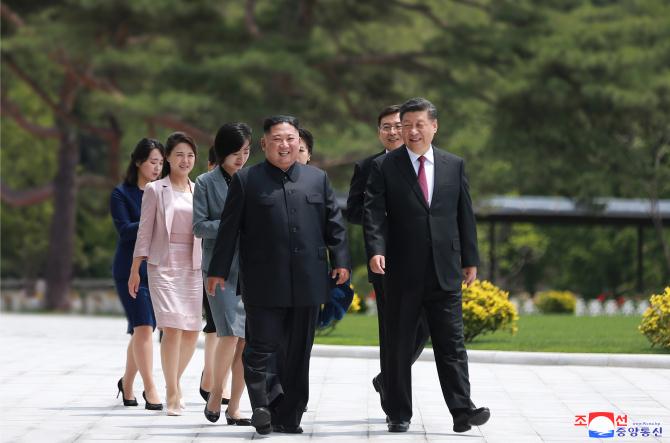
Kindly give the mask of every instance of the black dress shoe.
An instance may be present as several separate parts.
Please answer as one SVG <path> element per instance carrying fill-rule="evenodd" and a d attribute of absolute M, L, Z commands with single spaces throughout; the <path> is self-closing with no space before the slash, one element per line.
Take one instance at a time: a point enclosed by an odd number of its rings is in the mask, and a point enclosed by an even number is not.
<path fill-rule="evenodd" d="M 119 394 L 122 394 L 123 405 L 126 406 L 138 406 L 138 403 L 136 399 L 132 399 L 128 400 L 125 398 L 125 394 L 123 388 L 123 378 L 120 378 L 117 384 L 118 391 L 117 396 L 118 399 Z"/>
<path fill-rule="evenodd" d="M 251 425 L 255 428 L 257 433 L 263 435 L 270 434 L 273 428 L 271 425 L 271 414 L 268 408 L 264 407 L 260 407 L 255 409 L 254 409 L 251 420 Z"/>
<path fill-rule="evenodd" d="M 481 407 L 474 409 L 476 408 L 465 409 L 454 414 L 454 418 L 453 431 L 459 433 L 465 432 L 470 430 L 472 426 L 480 426 L 486 423 L 490 417 L 490 410 L 486 407 Z"/>
<path fill-rule="evenodd" d="M 381 403 L 383 404 L 384 400 L 384 393 L 380 377 L 381 374 L 379 374 L 373 378 L 372 381 L 373 386 L 376 392 L 379 394 Z"/>
<path fill-rule="evenodd" d="M 158 411 L 163 409 L 163 407 L 162 403 L 151 403 L 147 400 L 146 395 L 144 390 L 142 394 L 145 401 L 145 409 L 148 410 L 154 410 Z"/>
<path fill-rule="evenodd" d="M 251 426 L 251 420 L 247 418 L 239 418 L 241 419 L 232 418 L 229 413 L 227 409 L 225 412 L 225 417 L 228 425 L 245 426 Z"/>
<path fill-rule="evenodd" d="M 272 428 L 273 432 L 281 433 L 296 434 L 302 434 L 304 429 L 300 426 L 296 425 L 282 425 L 278 424 L 276 425 L 272 425 Z"/>
<path fill-rule="evenodd" d="M 207 400 L 204 409 L 204 414 L 207 419 L 208 420 L 213 423 L 217 422 L 219 420 L 220 416 L 220 411 L 215 412 L 213 411 L 208 410 L 207 406 L 208 404 L 208 399 Z M 207 396 L 208 397 L 209 397 L 209 392 Z"/>
<path fill-rule="evenodd" d="M 391 432 L 407 432 L 409 428 L 410 423 L 409 421 L 397 420 L 393 420 L 389 419 L 388 424 L 388 431 Z"/>

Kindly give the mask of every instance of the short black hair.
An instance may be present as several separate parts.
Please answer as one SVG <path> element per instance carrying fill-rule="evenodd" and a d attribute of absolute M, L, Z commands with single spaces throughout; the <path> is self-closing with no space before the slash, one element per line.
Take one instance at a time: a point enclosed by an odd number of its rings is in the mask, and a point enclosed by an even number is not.
<path fill-rule="evenodd" d="M 211 145 L 208 151 L 208 163 L 211 164 L 215 164 L 219 163 L 217 161 L 216 151 L 215 153 L 214 145 Z"/>
<path fill-rule="evenodd" d="M 158 149 L 164 160 L 166 155 L 164 146 L 157 140 L 148 138 L 142 138 L 136 145 L 131 155 L 124 179 L 124 183 L 131 185 L 136 185 L 138 180 L 138 165 L 146 161 L 154 149 Z"/>
<path fill-rule="evenodd" d="M 197 145 L 192 137 L 184 132 L 177 131 L 169 135 L 166 141 L 165 150 L 165 157 L 168 157 L 174 148 L 180 143 L 184 143 L 190 146 L 195 156 L 197 157 Z M 163 166 L 162 177 L 168 176 L 170 172 L 170 165 L 168 161 L 164 161 Z"/>
<path fill-rule="evenodd" d="M 240 150 L 247 141 L 251 142 L 252 132 L 251 128 L 245 123 L 237 122 L 227 123 L 220 127 L 216 134 L 214 148 L 219 164 L 223 162 L 227 156 Z"/>
<path fill-rule="evenodd" d="M 283 123 L 287 123 L 293 126 L 299 131 L 299 122 L 297 118 L 289 115 L 275 115 L 277 116 L 272 116 L 265 119 L 263 125 L 263 130 L 265 134 L 269 133 L 271 128 L 276 125 Z"/>
<path fill-rule="evenodd" d="M 381 124 L 381 120 L 385 117 L 389 115 L 395 114 L 400 112 L 400 105 L 392 105 L 383 109 L 378 116 L 377 123 L 378 128 Z"/>
<path fill-rule="evenodd" d="M 311 155 L 313 151 L 314 142 L 314 138 L 311 132 L 308 130 L 304 128 L 299 128 L 299 137 L 304 140 L 306 145 L 307 145 L 308 153 Z"/>
<path fill-rule="evenodd" d="M 432 120 L 436 120 L 438 115 L 436 107 L 429 101 L 427 99 L 419 97 L 411 98 L 401 105 L 400 110 L 400 118 L 402 119 L 405 113 L 411 112 L 415 112 L 428 111 L 428 117 Z"/>

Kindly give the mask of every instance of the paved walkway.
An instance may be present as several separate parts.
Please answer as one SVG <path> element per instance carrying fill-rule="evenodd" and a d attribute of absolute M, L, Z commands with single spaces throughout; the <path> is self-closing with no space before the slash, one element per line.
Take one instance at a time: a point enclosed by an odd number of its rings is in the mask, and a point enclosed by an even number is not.
<path fill-rule="evenodd" d="M 427 441 L 523 443 L 527 442 L 590 441 L 586 427 L 574 427 L 575 415 L 587 415 L 591 410 L 628 414 L 628 422 L 659 422 L 663 427 L 663 437 L 642 436 L 606 439 L 602 441 L 670 441 L 670 369 L 595 366 L 470 363 L 474 402 L 491 407 L 492 417 L 490 423 L 463 434 L 453 434 L 451 419 L 441 396 L 434 363 L 420 360 L 414 367 L 414 415 L 410 431 L 405 434 L 389 434 L 370 380 L 379 368 L 375 359 L 335 357 L 322 350 L 312 360 L 310 402 L 302 424 L 306 434 L 298 436 L 274 434 L 262 438 L 250 429 L 207 423 L 202 412 L 204 404 L 198 394 L 198 384 L 203 358 L 202 350 L 198 349 L 182 381 L 188 407 L 184 416 L 172 417 L 138 408 L 124 408 L 116 397 L 116 382 L 122 373 L 126 345 L 125 322 L 121 318 L 0 314 L 0 442 L 126 441 L 139 440 L 170 442 L 182 441 L 229 442 L 257 439 L 284 441 Z M 162 390 L 159 353 L 155 346 L 155 378 Z M 248 400 L 244 395 L 243 410 L 250 414 Z M 134 393 L 142 398 L 139 377 Z"/>

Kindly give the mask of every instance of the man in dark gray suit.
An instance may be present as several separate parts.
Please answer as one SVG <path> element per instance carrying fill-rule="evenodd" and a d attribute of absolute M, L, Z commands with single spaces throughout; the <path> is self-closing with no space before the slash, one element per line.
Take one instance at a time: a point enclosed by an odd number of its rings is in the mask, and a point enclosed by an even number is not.
<path fill-rule="evenodd" d="M 392 105 L 383 109 L 378 116 L 377 120 L 378 138 L 385 149 L 356 163 L 351 181 L 347 204 L 346 219 L 353 224 L 363 225 L 363 214 L 365 190 L 373 161 L 379 157 L 403 146 L 402 127 L 399 114 L 400 110 L 400 105 Z M 385 328 L 388 326 L 384 317 L 384 291 L 383 276 L 372 272 L 368 266 L 368 280 L 372 283 L 375 293 L 377 309 L 381 372 L 372 379 L 373 388 L 379 393 L 382 409 L 388 414 L 385 405 L 384 382 L 384 367 L 386 362 L 384 355 L 386 348 L 384 341 L 385 335 Z M 416 361 L 423 350 L 429 335 L 428 327 L 425 320 L 425 316 L 422 315 L 417 327 L 414 350 L 412 361 Z"/>
<path fill-rule="evenodd" d="M 400 110 L 404 146 L 378 158 L 373 162 L 366 191 L 364 217 L 364 229 L 370 269 L 375 273 L 384 275 L 386 286 L 384 360 L 385 409 L 388 415 L 388 429 L 392 432 L 404 432 L 408 430 L 412 413 L 411 368 L 416 328 L 423 311 L 428 323 L 442 392 L 453 418 L 455 432 L 464 432 L 487 421 L 490 415 L 488 408 L 475 408 L 470 398 L 470 388 L 466 350 L 464 345 L 461 284 L 470 285 L 475 279 L 479 262 L 475 219 L 462 159 L 431 144 L 438 127 L 436 107 L 422 97 L 405 101 Z"/>
<path fill-rule="evenodd" d="M 222 215 L 215 247 L 208 273 L 208 291 L 213 291 L 216 285 L 224 285 L 232 262 L 236 244 L 239 238 L 241 288 L 246 314 L 246 332 L 247 344 L 244 352 L 245 378 L 253 411 L 252 424 L 261 435 L 274 432 L 301 433 L 300 421 L 308 400 L 309 380 L 309 363 L 319 306 L 326 303 L 331 285 L 344 283 L 349 277 L 350 262 L 344 223 L 325 171 L 296 162 L 299 147 L 298 120 L 290 116 L 276 116 L 265 120 L 261 145 L 267 161 L 242 170 L 233 176 Z"/>

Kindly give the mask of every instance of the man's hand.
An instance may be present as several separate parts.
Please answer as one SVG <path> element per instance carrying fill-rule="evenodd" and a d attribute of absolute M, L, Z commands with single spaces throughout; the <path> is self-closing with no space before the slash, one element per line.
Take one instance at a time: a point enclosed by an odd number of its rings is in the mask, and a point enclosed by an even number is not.
<path fill-rule="evenodd" d="M 335 278 L 339 276 L 338 280 L 336 282 L 337 286 L 338 285 L 345 283 L 349 278 L 349 270 L 345 268 L 334 268 L 331 273 L 331 278 Z"/>
<path fill-rule="evenodd" d="M 220 277 L 208 277 L 207 280 L 207 293 L 212 296 L 215 296 L 216 288 L 217 285 L 220 286 L 221 290 L 223 290 L 225 285 L 225 279 Z"/>
<path fill-rule="evenodd" d="M 381 255 L 375 255 L 370 259 L 369 263 L 370 269 L 371 269 L 373 273 L 380 274 L 385 274 L 385 256 Z"/>
<path fill-rule="evenodd" d="M 463 268 L 463 276 L 464 278 L 463 283 L 468 287 L 475 281 L 477 274 L 477 267 L 465 267 L 467 268 Z"/>

